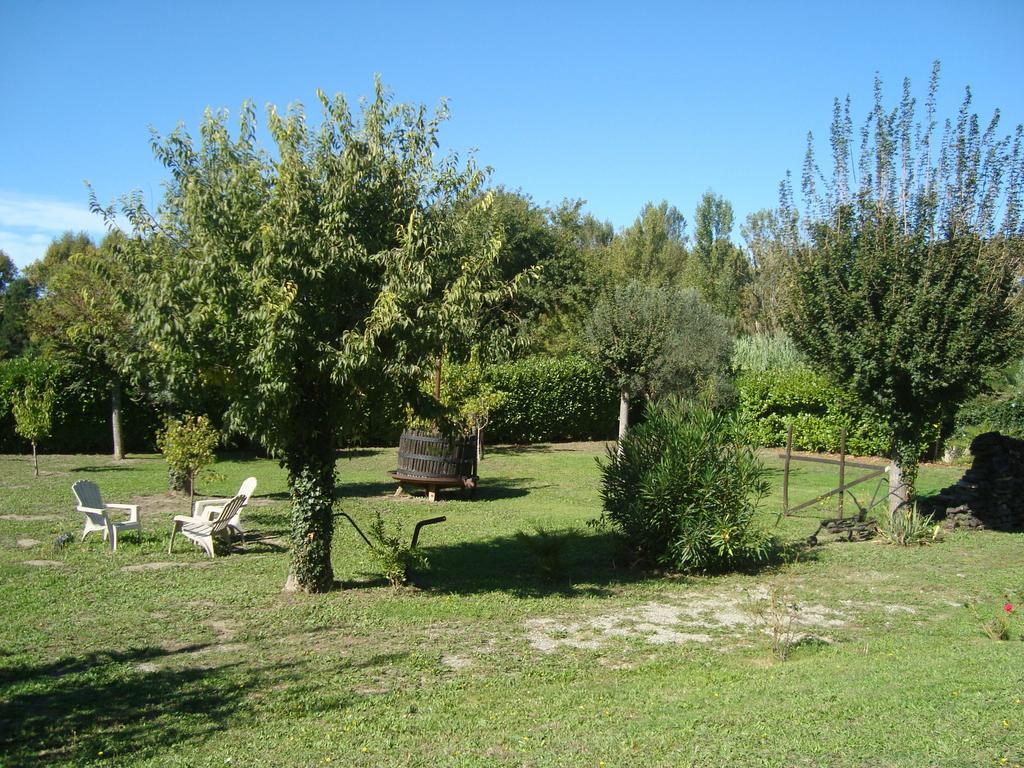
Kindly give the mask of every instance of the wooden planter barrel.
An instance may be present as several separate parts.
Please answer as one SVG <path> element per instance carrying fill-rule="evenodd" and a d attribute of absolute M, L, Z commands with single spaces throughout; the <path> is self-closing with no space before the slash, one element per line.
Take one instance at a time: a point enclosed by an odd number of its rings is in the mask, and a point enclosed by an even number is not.
<path fill-rule="evenodd" d="M 435 500 L 437 491 L 444 488 L 462 488 L 471 492 L 475 487 L 478 479 L 476 461 L 476 435 L 471 435 L 459 438 L 446 437 L 437 433 L 418 430 L 407 430 L 401 434 L 398 455 L 398 468 L 389 474 L 399 483 L 399 494 L 408 486 L 423 487 L 431 501 Z"/>

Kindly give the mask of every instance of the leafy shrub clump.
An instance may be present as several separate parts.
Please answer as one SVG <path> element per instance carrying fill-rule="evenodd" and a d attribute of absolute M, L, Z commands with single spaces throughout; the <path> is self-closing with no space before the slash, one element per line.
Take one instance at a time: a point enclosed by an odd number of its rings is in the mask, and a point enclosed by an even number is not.
<path fill-rule="evenodd" d="M 689 405 L 674 399 L 648 407 L 645 421 L 629 430 L 618 451 L 611 449 L 602 467 L 604 512 L 600 521 L 619 533 L 638 564 L 688 572 L 718 572 L 766 560 L 775 545 L 774 538 L 754 521 L 758 505 L 769 489 L 765 469 L 743 437 L 742 431 L 736 418 L 701 405 Z"/>
<path fill-rule="evenodd" d="M 214 451 L 220 439 L 219 434 L 206 416 L 185 415 L 181 420 L 168 418 L 162 431 L 158 434 L 157 443 L 169 467 L 169 478 L 173 488 L 175 482 L 184 479 L 184 488 L 190 493 L 190 510 L 195 482 L 199 473 L 216 460 Z"/>
<path fill-rule="evenodd" d="M 410 546 L 405 540 L 401 529 L 397 524 L 389 531 L 380 513 L 377 512 L 374 520 L 368 528 L 368 535 L 372 542 L 372 554 L 383 575 L 393 588 L 397 589 L 408 582 L 411 571 L 415 568 L 425 567 L 427 562 L 424 554 Z"/>
<path fill-rule="evenodd" d="M 559 530 L 548 530 L 538 524 L 535 528 L 535 534 L 531 535 L 521 531 L 516 534 L 516 539 L 527 547 L 534 555 L 537 572 L 541 579 L 549 584 L 566 580 L 566 559 L 571 539 L 575 535 L 575 531 L 571 529 Z"/>
<path fill-rule="evenodd" d="M 879 522 L 879 531 L 884 541 L 899 546 L 911 546 L 928 544 L 938 541 L 941 537 L 941 526 L 935 522 L 931 515 L 925 515 L 919 512 L 916 505 L 908 505 L 894 511 L 891 516 Z"/>

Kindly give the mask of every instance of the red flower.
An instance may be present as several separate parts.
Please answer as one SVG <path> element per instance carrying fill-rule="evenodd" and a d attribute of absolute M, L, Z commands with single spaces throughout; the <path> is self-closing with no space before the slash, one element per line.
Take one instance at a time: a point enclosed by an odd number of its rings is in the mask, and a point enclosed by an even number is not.
<path fill-rule="evenodd" d="M 1011 613 L 1015 610 L 1013 604 L 1008 602 L 1004 606 L 1004 611 L 1007 613 Z"/>

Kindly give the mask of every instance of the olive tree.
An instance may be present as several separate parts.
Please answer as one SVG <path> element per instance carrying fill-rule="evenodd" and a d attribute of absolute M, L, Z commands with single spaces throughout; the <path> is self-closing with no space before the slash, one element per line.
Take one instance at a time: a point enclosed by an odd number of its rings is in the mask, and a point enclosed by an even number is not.
<path fill-rule="evenodd" d="M 695 290 L 653 286 L 635 280 L 618 287 L 596 303 L 586 328 L 590 356 L 614 381 L 620 393 L 619 438 L 620 445 L 629 426 L 630 401 L 637 397 L 652 398 L 667 394 L 691 396 L 716 385 L 729 360 L 732 348 L 728 321 L 715 313 L 701 301 Z"/>
<path fill-rule="evenodd" d="M 154 151 L 169 173 L 162 204 L 151 214 L 138 193 L 122 198 L 121 208 L 134 229 L 121 254 L 136 288 L 129 311 L 154 374 L 172 391 L 216 387 L 230 404 L 223 420 L 229 428 L 256 438 L 279 457 L 287 472 L 292 499 L 290 588 L 321 592 L 333 586 L 331 554 L 336 447 L 357 416 L 351 403 L 383 381 L 390 381 L 422 411 L 437 407 L 417 387 L 453 333 L 470 332 L 487 307 L 517 288 L 517 280 L 500 280 L 496 263 L 500 242 L 485 225 L 490 198 L 480 190 L 486 176 L 472 163 L 435 155 L 445 108 L 432 115 L 424 107 L 395 104 L 378 81 L 375 95 L 354 115 L 343 96 L 327 97 L 318 91 L 323 118 L 311 127 L 301 106 L 282 113 L 270 106 L 267 124 L 275 146 L 270 153 L 257 145 L 255 109 L 247 104 L 241 110 L 238 132 L 232 136 L 225 112 L 206 113 L 197 142 L 180 126 L 166 138 L 154 137 Z"/>
<path fill-rule="evenodd" d="M 910 501 L 926 430 L 952 418 L 960 404 L 982 387 L 986 372 L 1010 359 L 1022 342 L 1021 280 L 1024 270 L 1021 209 L 1024 172 L 1021 126 L 1012 137 L 998 135 L 998 110 L 984 129 L 972 110 L 969 88 L 956 119 L 947 120 L 939 144 L 935 102 L 939 69 L 935 64 L 922 122 L 916 113 L 909 81 L 904 81 L 902 99 L 892 111 L 884 107 L 880 80 L 876 80 L 874 106 L 861 132 L 856 185 L 850 183 L 853 130 L 849 101 L 836 100 L 831 135 L 834 167 L 826 177 L 815 162 L 811 137 L 804 172 L 805 230 L 791 233 L 793 255 L 790 296 L 783 323 L 798 346 L 858 398 L 860 404 L 891 427 L 890 512 Z M 790 192 L 783 193 L 783 221 L 795 222 Z"/>

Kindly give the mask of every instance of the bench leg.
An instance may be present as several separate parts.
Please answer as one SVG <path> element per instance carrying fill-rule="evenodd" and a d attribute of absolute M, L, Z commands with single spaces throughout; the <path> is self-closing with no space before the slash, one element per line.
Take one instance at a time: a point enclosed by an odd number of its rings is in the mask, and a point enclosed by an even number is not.
<path fill-rule="evenodd" d="M 428 486 L 427 491 L 427 495 L 428 501 L 432 502 L 436 502 L 437 488 L 434 486 Z"/>

